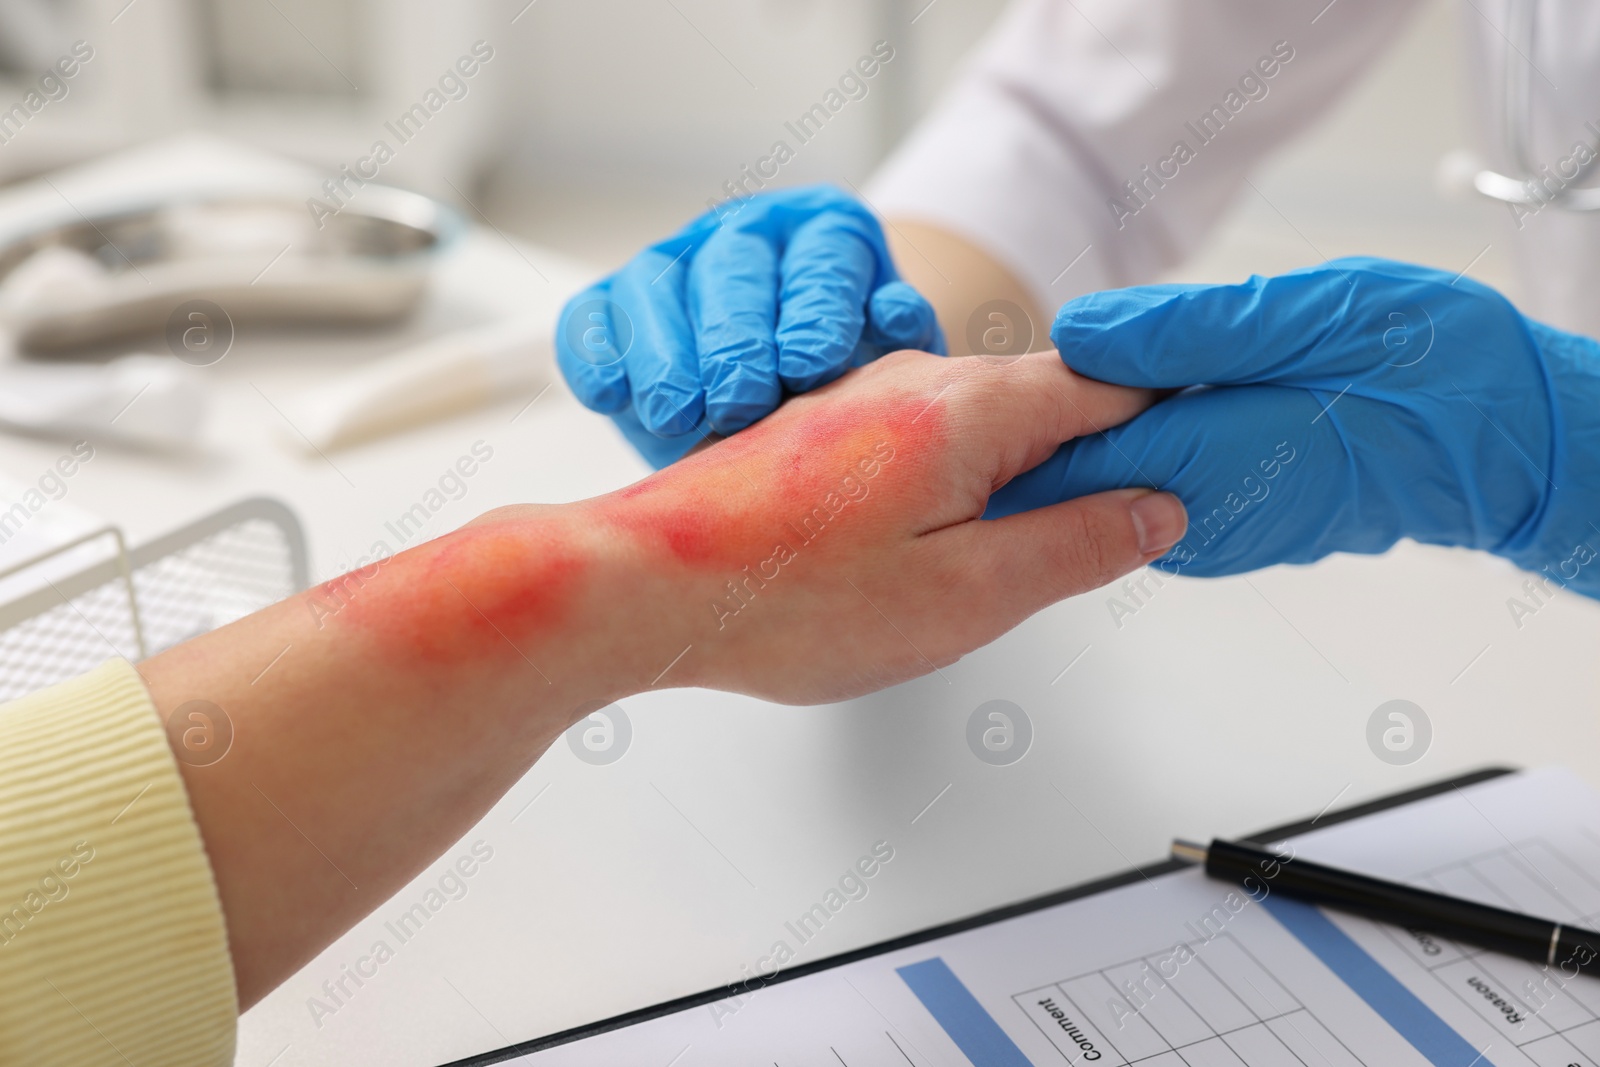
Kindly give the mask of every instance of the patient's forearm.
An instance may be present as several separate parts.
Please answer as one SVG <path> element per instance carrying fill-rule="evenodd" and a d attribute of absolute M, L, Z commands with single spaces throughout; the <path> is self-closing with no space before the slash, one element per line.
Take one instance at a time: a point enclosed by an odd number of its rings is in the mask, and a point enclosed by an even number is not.
<path fill-rule="evenodd" d="M 560 508 L 509 510 L 298 596 L 155 657 L 140 666 L 163 719 L 188 701 L 204 700 L 222 709 L 234 726 L 233 748 L 213 765 L 180 764 L 217 881 L 236 970 L 241 1007 L 248 1007 L 393 893 L 466 832 L 579 714 L 578 710 L 642 688 L 672 653 L 653 648 L 648 631 L 634 628 L 627 643 L 598 638 L 616 629 L 602 616 L 646 593 L 638 578 L 621 579 L 629 546 L 593 533 Z"/>
<path fill-rule="evenodd" d="M 1036 305 L 1032 296 L 1015 276 L 987 252 L 962 237 L 929 223 L 894 218 L 884 227 L 890 248 L 902 277 L 932 303 L 943 328 L 951 355 L 973 354 L 968 331 L 979 308 L 989 301 L 1004 300 L 1023 310 L 1032 326 L 1032 350 L 1048 349 L 1050 318 Z M 984 330 L 1000 324 L 983 315 L 972 332 L 981 338 Z"/>

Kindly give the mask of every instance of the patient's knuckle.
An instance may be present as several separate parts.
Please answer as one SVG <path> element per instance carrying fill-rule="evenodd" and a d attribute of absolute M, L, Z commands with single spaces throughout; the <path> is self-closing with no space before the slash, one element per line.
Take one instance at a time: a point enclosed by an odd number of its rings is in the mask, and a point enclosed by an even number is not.
<path fill-rule="evenodd" d="M 908 364 L 916 364 L 932 358 L 936 358 L 912 349 L 901 349 L 886 354 L 874 363 L 882 371 L 900 372 L 904 370 Z"/>

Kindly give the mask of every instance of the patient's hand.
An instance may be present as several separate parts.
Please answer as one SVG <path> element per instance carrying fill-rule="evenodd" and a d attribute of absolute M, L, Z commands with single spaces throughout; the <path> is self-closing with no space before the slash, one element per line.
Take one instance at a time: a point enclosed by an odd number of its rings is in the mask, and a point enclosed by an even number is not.
<path fill-rule="evenodd" d="M 1004 365 L 903 351 L 815 392 L 794 399 L 767 420 L 630 488 L 583 506 L 595 523 L 629 545 L 639 564 L 641 601 L 655 605 L 648 620 L 661 654 L 679 659 L 658 683 L 733 689 L 787 702 L 820 702 L 858 694 L 931 671 L 990 641 L 1046 605 L 1110 581 L 1162 554 L 1183 532 L 1184 514 L 1173 498 L 1135 489 L 1088 497 L 998 521 L 980 520 L 992 491 L 1053 453 L 1064 442 L 1121 422 L 1151 404 L 1153 393 L 1096 383 L 1067 370 L 1054 353 L 1035 353 Z"/>

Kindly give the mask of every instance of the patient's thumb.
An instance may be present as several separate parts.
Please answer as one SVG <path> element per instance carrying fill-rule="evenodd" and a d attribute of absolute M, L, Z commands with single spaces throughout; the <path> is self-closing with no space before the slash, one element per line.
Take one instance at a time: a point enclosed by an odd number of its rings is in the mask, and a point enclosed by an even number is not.
<path fill-rule="evenodd" d="M 989 548 L 999 572 L 993 576 L 999 586 L 1033 602 L 1033 610 L 1104 585 L 1164 555 L 1183 535 L 1187 527 L 1186 510 L 1174 495 L 1136 487 L 1099 493 L 987 522 Z"/>

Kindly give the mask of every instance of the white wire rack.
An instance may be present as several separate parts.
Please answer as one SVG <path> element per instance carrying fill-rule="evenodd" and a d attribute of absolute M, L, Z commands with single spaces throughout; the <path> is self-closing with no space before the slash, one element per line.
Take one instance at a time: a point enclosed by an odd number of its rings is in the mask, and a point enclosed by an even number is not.
<path fill-rule="evenodd" d="M 7 701 L 83 673 L 113 655 L 138 660 L 280 600 L 308 585 L 307 553 L 301 525 L 287 506 L 270 498 L 252 498 L 238 503 L 129 551 L 119 530 L 110 526 L 0 573 L 0 579 L 36 573 L 43 585 L 0 606 L 0 701 Z M 51 577 L 51 564 L 98 541 L 105 542 L 107 556 L 72 573 Z"/>

